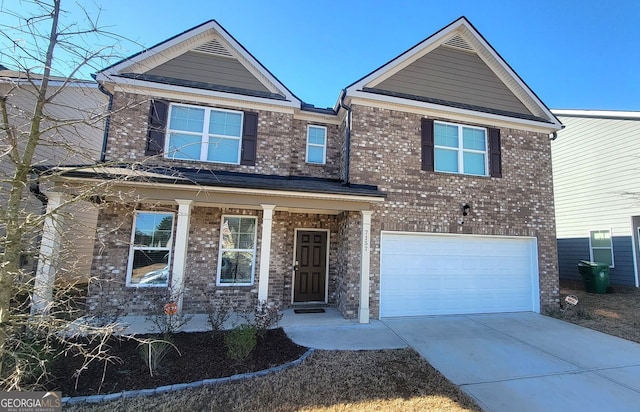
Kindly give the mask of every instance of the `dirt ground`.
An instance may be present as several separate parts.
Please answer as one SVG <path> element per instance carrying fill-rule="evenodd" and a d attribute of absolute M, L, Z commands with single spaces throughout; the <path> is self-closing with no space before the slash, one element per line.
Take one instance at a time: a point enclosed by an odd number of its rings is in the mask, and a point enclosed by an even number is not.
<path fill-rule="evenodd" d="M 586 293 L 583 282 L 561 281 L 560 288 L 561 299 L 563 306 L 563 310 L 551 311 L 548 315 L 589 328 L 640 343 L 640 318 L 638 314 L 640 307 L 640 289 L 634 287 L 612 286 L 611 293 L 601 294 Z M 572 295 L 578 298 L 577 306 L 566 305 L 565 300 L 567 295 Z"/>
<path fill-rule="evenodd" d="M 172 336 L 171 340 L 176 349 L 170 348 L 167 355 L 153 377 L 144 361 L 139 341 L 112 339 L 110 354 L 120 360 L 106 364 L 97 362 L 81 373 L 78 379 L 73 378 L 74 373 L 81 365 L 80 358 L 70 353 L 57 358 L 53 373 L 55 377 L 46 385 L 48 390 L 61 390 L 64 396 L 75 396 L 112 393 L 128 390 L 151 388 L 178 383 L 186 383 L 265 369 L 295 360 L 308 349 L 297 345 L 290 340 L 281 328 L 266 331 L 263 337 L 258 336 L 256 347 L 244 361 L 231 360 L 228 356 L 223 334 L 201 333 L 177 333 Z"/>

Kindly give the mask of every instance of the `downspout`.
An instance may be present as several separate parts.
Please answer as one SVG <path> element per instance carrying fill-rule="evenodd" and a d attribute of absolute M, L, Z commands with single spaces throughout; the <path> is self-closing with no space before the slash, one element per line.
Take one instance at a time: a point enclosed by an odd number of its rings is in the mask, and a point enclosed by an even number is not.
<path fill-rule="evenodd" d="M 344 100 L 346 96 L 346 89 L 342 89 L 342 95 L 340 101 L 340 106 L 347 111 L 347 115 L 345 133 L 345 171 L 344 176 L 343 185 L 348 186 L 350 185 L 349 178 L 350 156 L 351 127 L 351 107 L 344 104 Z"/>
<path fill-rule="evenodd" d="M 101 164 L 105 162 L 107 144 L 107 140 L 110 126 L 110 119 L 113 101 L 113 95 L 109 91 L 104 88 L 102 84 L 98 84 L 98 89 L 103 93 L 109 96 L 109 101 L 107 109 L 108 113 L 105 122 L 103 140 L 101 151 L 100 160 Z"/>
<path fill-rule="evenodd" d="M 29 191 L 42 203 L 43 209 L 43 213 L 45 213 L 48 202 L 48 198 L 40 189 L 39 175 L 38 173 L 38 177 L 34 179 L 34 181 L 29 184 Z"/>

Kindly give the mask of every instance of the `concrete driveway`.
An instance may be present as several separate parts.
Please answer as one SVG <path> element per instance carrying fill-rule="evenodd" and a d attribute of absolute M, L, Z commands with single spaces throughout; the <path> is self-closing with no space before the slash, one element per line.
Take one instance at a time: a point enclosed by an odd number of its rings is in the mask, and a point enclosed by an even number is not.
<path fill-rule="evenodd" d="M 417 351 L 432 365 L 476 400 L 485 411 L 631 411 L 640 409 L 640 345 L 635 343 L 534 313 L 501 314 L 406 318 L 387 318 L 382 322 Z"/>

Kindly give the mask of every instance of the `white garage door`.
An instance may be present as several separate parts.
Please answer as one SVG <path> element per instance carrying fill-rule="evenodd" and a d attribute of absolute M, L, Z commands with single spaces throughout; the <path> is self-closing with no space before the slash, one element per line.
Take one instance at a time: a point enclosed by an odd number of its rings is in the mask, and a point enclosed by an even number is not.
<path fill-rule="evenodd" d="M 539 294 L 536 238 L 459 235 L 440 235 L 436 234 L 383 232 L 381 240 L 380 310 L 380 317 L 532 311 L 539 312 Z"/>

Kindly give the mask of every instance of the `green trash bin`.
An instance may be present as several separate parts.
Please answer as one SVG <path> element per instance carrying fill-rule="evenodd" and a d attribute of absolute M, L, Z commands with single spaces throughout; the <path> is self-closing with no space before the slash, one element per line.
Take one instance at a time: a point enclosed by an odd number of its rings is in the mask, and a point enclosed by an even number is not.
<path fill-rule="evenodd" d="M 578 262 L 578 270 L 584 280 L 586 292 L 592 293 L 605 294 L 609 285 L 609 265 L 601 263 L 582 260 Z"/>

